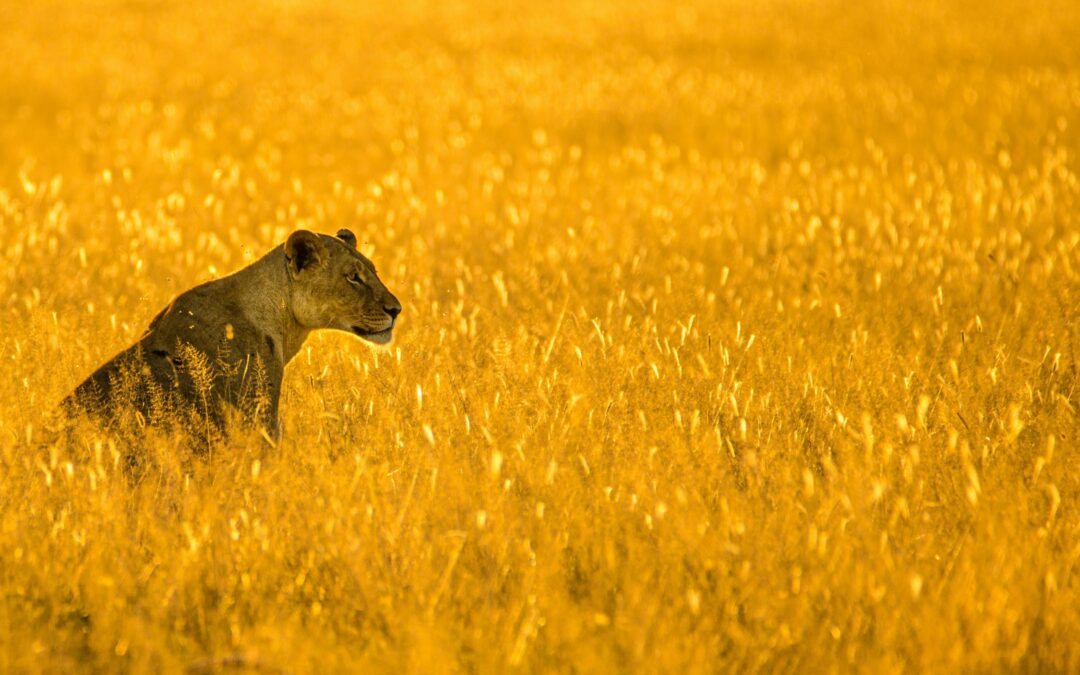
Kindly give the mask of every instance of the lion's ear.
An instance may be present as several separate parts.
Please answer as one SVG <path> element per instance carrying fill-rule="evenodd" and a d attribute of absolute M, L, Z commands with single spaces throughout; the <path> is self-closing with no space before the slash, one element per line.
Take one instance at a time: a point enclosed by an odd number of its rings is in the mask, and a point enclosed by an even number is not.
<path fill-rule="evenodd" d="M 357 246 L 357 239 L 353 232 L 348 229 L 343 228 L 338 231 L 336 236 L 350 246 L 350 247 L 355 249 Z"/>
<path fill-rule="evenodd" d="M 306 270 L 318 267 L 325 263 L 327 256 L 327 250 L 317 234 L 304 230 L 298 230 L 290 235 L 285 244 L 284 250 L 290 274 L 294 278 Z"/>

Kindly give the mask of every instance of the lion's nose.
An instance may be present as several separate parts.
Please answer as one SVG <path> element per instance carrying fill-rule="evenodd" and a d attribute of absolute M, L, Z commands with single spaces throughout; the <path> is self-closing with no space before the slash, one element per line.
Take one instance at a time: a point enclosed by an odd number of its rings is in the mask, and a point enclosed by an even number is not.
<path fill-rule="evenodd" d="M 395 319 L 399 315 L 401 311 L 401 307 L 399 303 L 395 301 L 391 304 L 384 306 L 384 311 L 392 318 L 390 319 Z"/>

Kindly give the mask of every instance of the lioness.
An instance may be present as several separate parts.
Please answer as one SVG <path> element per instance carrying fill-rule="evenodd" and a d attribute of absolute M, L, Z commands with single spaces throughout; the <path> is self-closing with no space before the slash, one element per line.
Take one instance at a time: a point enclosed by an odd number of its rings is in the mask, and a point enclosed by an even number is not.
<path fill-rule="evenodd" d="M 351 332 L 372 343 L 388 344 L 401 309 L 399 301 L 380 280 L 372 263 L 356 250 L 356 236 L 345 228 L 333 236 L 301 230 L 253 264 L 229 276 L 202 284 L 180 295 L 153 319 L 140 340 L 99 368 L 64 400 L 65 408 L 112 420 L 133 411 L 140 424 L 176 420 L 198 435 L 223 428 L 229 410 L 238 411 L 245 420 L 260 426 L 274 438 L 280 437 L 278 407 L 285 365 L 295 356 L 312 330 L 328 328 Z"/>

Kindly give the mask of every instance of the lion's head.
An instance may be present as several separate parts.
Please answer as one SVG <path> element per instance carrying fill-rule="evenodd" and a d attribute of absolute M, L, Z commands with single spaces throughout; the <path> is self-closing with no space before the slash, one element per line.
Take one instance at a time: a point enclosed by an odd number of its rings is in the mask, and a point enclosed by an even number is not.
<path fill-rule="evenodd" d="M 333 328 L 353 333 L 375 344 L 390 343 L 396 319 L 401 311 L 401 304 L 380 280 L 371 261 L 357 251 L 357 239 L 351 231 L 342 228 L 335 236 L 318 234 L 304 230 L 295 231 L 284 244 L 284 251 L 291 285 L 290 296 L 294 316 L 301 325 L 310 329 Z"/>

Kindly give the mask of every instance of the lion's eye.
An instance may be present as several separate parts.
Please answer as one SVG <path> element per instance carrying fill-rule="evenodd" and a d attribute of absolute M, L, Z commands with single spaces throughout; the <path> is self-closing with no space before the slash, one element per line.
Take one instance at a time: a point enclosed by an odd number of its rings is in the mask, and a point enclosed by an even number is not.
<path fill-rule="evenodd" d="M 347 276 L 347 280 L 351 283 L 357 284 L 359 285 L 363 283 L 361 278 L 358 273 L 354 272 Z"/>

